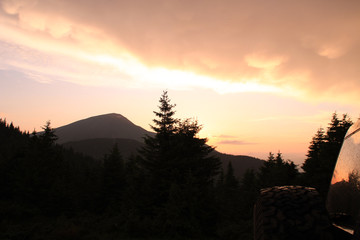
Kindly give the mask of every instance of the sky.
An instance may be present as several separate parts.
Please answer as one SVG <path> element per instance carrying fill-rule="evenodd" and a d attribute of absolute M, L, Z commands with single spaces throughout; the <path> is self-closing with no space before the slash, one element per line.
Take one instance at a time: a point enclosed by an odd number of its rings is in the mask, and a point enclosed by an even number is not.
<path fill-rule="evenodd" d="M 285 159 L 289 159 L 300 165 L 304 161 L 310 141 L 320 127 L 326 128 L 334 111 L 341 116 L 346 113 L 355 122 L 360 115 L 360 0 L 306 0 L 302 1 L 282 0 L 254 0 L 250 1 L 230 0 L 221 1 L 213 0 L 135 0 L 131 1 L 97 0 L 0 0 L 0 117 L 12 122 L 23 130 L 39 130 L 49 119 L 54 128 L 88 117 L 114 112 L 121 114 L 137 125 L 149 130 L 162 92 L 167 90 L 172 103 L 176 104 L 176 118 L 195 118 L 203 127 L 200 136 L 208 138 L 208 143 L 221 152 L 232 154 L 245 155 L 266 159 L 269 153 L 281 152 Z"/>

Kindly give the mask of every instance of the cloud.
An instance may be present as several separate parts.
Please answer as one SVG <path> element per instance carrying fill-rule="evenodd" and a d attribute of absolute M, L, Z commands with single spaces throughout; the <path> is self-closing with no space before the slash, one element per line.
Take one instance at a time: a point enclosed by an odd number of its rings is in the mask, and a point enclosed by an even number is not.
<path fill-rule="evenodd" d="M 217 136 L 212 136 L 215 138 L 238 138 L 236 136 L 228 135 L 221 135 Z"/>
<path fill-rule="evenodd" d="M 281 56 L 267 56 L 261 53 L 253 53 L 246 55 L 245 58 L 246 63 L 251 67 L 266 69 L 272 69 L 278 66 L 284 62 L 286 58 L 287 57 Z"/>
<path fill-rule="evenodd" d="M 246 141 L 234 140 L 222 140 L 224 141 L 220 141 L 216 143 L 218 144 L 221 145 L 219 144 L 234 145 L 251 145 L 255 143 L 244 142 Z"/>
<path fill-rule="evenodd" d="M 216 141 L 216 144 L 221 145 L 251 145 L 255 143 L 252 143 L 240 140 L 237 140 L 238 137 L 237 136 L 229 135 L 220 135 L 216 136 L 212 136 L 213 139 L 220 139 Z"/>
<path fill-rule="evenodd" d="M 37 40 L 41 39 L 49 45 L 46 50 L 59 48 L 62 52 L 82 51 L 93 54 L 102 54 L 122 59 L 124 54 L 131 55 L 146 67 L 170 69 L 176 71 L 182 71 L 235 83 L 271 86 L 300 94 L 311 95 L 314 99 L 319 98 L 333 99 L 333 95 L 346 97 L 353 96 L 357 99 L 360 86 L 358 64 L 360 60 L 360 2 L 355 0 L 343 1 L 267 1 L 263 0 L 247 1 L 230 0 L 221 2 L 215 0 L 190 2 L 186 1 L 138 0 L 133 1 L 71 0 L 54 1 L 42 0 L 25 1 L 19 0 L 3 0 L 1 16 L 5 27 L 22 33 L 32 39 L 28 40 L 19 36 L 16 41 L 23 41 L 35 48 L 42 48 Z"/>
<path fill-rule="evenodd" d="M 101 86 L 125 86 L 130 87 L 134 84 L 131 77 L 113 66 L 99 64 L 89 60 L 82 59 L 78 57 L 48 53 L 46 53 L 29 48 L 28 47 L 4 42 L 0 42 L 0 50 L 2 57 L 0 60 L 0 69 L 21 72 L 29 78 L 42 83 L 50 83 L 56 81 L 62 81 L 75 83 L 80 85 Z"/>

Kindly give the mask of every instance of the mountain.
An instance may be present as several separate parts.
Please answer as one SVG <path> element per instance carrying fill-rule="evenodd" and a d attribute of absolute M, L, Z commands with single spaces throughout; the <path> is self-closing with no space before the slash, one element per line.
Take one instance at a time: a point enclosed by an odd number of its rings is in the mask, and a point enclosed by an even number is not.
<path fill-rule="evenodd" d="M 55 129 L 55 133 L 59 138 L 57 143 L 63 144 L 61 143 L 71 142 L 89 139 L 104 138 L 108 138 L 112 139 L 116 138 L 125 139 L 130 139 L 142 142 L 143 138 L 146 134 L 150 135 L 154 134 L 134 124 L 122 115 L 114 113 L 110 113 L 112 114 L 107 114 L 96 116 L 81 120 L 75 122 Z"/>
<path fill-rule="evenodd" d="M 214 155 L 220 158 L 222 163 L 222 167 L 226 172 L 228 165 L 230 161 L 234 170 L 234 175 L 239 178 L 241 178 L 246 171 L 246 170 L 251 169 L 255 170 L 255 171 L 260 168 L 263 164 L 264 162 L 265 161 L 254 157 L 243 155 L 234 155 L 222 153 L 215 151 Z"/>
<path fill-rule="evenodd" d="M 71 148 L 75 151 L 80 152 L 98 159 L 102 159 L 104 155 L 109 153 L 116 142 L 122 155 L 126 159 L 132 155 L 137 153 L 140 148 L 144 145 L 143 138 L 145 135 L 149 135 L 153 136 L 154 134 L 136 125 L 120 114 L 111 113 L 92 117 L 75 122 L 55 129 L 55 133 L 59 138 L 58 142 L 67 148 Z M 222 162 L 222 167 L 226 170 L 229 162 L 231 161 L 236 176 L 240 178 L 247 169 L 257 169 L 262 165 L 264 161 L 250 156 L 234 155 L 226 154 L 214 151 L 214 155 L 219 157 Z"/>
<path fill-rule="evenodd" d="M 135 140 L 131 139 L 117 138 L 96 138 L 92 139 L 88 139 L 76 141 L 72 141 L 61 144 L 67 148 L 72 148 L 74 151 L 79 152 L 97 159 L 103 159 L 104 155 L 109 153 L 115 144 L 117 144 L 119 150 L 123 158 L 126 159 L 132 155 L 137 154 L 138 150 L 144 145 L 142 142 Z"/>
<path fill-rule="evenodd" d="M 77 141 L 67 142 L 62 145 L 67 148 L 72 148 L 75 152 L 80 152 L 86 155 L 91 156 L 97 159 L 102 159 L 106 153 L 108 154 L 114 145 L 116 143 L 124 159 L 128 159 L 132 155 L 136 155 L 138 150 L 145 145 L 138 141 L 130 139 L 108 138 L 98 138 L 94 139 L 88 139 Z M 226 170 L 229 162 L 231 162 L 234 169 L 235 175 L 240 178 L 244 174 L 247 169 L 252 169 L 256 170 L 262 165 L 264 161 L 260 159 L 248 156 L 240 155 L 233 155 L 221 153 L 215 150 L 213 154 L 221 159 L 223 169 Z"/>

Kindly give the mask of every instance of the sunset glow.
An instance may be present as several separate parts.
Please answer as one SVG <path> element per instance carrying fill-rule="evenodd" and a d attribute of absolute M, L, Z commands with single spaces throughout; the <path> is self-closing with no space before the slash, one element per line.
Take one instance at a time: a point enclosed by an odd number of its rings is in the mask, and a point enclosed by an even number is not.
<path fill-rule="evenodd" d="M 212 90 L 221 94 L 231 93 L 252 92 L 281 92 L 281 89 L 279 89 L 274 86 L 269 86 L 258 84 L 254 80 L 244 81 L 239 83 L 221 80 L 205 76 L 198 75 L 191 72 L 162 68 L 158 67 L 154 68 L 150 68 L 145 66 L 133 59 L 125 59 L 115 58 L 108 56 L 95 56 L 89 58 L 98 63 L 113 66 L 118 70 L 131 76 L 139 81 L 143 81 L 143 84 L 150 83 L 159 86 L 165 86 L 165 88 L 177 90 L 189 90 L 198 87 Z"/>
<path fill-rule="evenodd" d="M 304 159 L 309 143 L 319 127 L 326 128 L 333 112 L 348 113 L 354 121 L 360 114 L 360 75 L 359 71 L 360 55 L 360 3 L 356 1 L 303 1 L 299 2 L 279 1 L 274 2 L 262 1 L 199 1 L 190 3 L 185 1 L 118 1 L 111 3 L 95 0 L 86 1 L 2 0 L 0 4 L 0 118 L 5 118 L 25 130 L 39 129 L 49 119 L 55 128 L 83 118 L 111 112 L 120 113 L 136 124 L 148 130 L 162 90 L 168 90 L 180 118 L 194 117 L 203 125 L 202 136 L 207 137 L 210 143 L 222 152 L 266 158 L 269 152 L 281 151 L 286 157 L 300 164 Z"/>

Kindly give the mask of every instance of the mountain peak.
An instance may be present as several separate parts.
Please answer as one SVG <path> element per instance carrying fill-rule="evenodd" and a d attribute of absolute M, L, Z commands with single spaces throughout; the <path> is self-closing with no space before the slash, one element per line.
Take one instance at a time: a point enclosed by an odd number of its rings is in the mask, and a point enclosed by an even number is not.
<path fill-rule="evenodd" d="M 90 118 L 105 117 L 114 117 L 125 118 L 124 116 L 118 113 L 106 113 L 108 114 L 103 114 L 95 116 L 89 117 Z"/>
<path fill-rule="evenodd" d="M 142 141 L 143 137 L 147 134 L 151 134 L 151 133 L 140 127 L 132 123 L 132 122 L 122 115 L 117 113 L 108 113 L 110 114 L 105 114 L 91 117 L 71 123 L 69 124 L 55 129 L 56 133 L 59 138 L 59 143 L 63 143 L 71 141 L 76 141 L 85 139 L 102 138 L 124 138 L 133 139 L 138 141 Z"/>
<path fill-rule="evenodd" d="M 103 114 L 95 116 L 93 116 L 82 120 L 95 119 L 102 119 L 100 118 L 105 119 L 105 118 L 112 119 L 110 118 L 116 119 L 114 118 L 119 119 L 124 119 L 128 120 L 127 118 L 122 115 L 118 113 L 106 113 L 108 114 Z M 80 121 L 82 121 L 81 119 Z"/>

